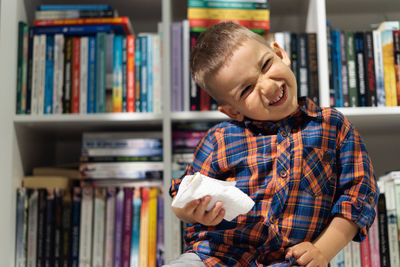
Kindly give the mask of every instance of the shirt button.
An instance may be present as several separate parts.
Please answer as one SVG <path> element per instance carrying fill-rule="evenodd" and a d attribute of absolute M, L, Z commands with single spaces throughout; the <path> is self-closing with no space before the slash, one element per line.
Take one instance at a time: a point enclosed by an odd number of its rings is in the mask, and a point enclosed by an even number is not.
<path fill-rule="evenodd" d="M 374 202 L 375 198 L 373 196 L 369 196 L 368 198 L 368 202 L 371 204 Z"/>
<path fill-rule="evenodd" d="M 280 175 L 282 178 L 286 178 L 287 176 L 287 172 L 282 170 L 280 173 Z"/>
<path fill-rule="evenodd" d="M 281 131 L 281 136 L 283 137 L 287 137 L 287 135 L 288 135 L 286 131 Z"/>

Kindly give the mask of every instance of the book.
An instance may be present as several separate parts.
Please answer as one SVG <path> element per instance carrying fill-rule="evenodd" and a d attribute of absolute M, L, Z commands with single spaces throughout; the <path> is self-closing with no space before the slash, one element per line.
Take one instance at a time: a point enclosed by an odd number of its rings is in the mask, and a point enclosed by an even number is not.
<path fill-rule="evenodd" d="M 71 188 L 73 184 L 73 182 L 70 178 L 62 176 L 25 176 L 22 181 L 22 186 L 26 188 L 35 189 L 45 188 L 52 189 L 56 188 L 63 189 Z"/>
<path fill-rule="evenodd" d="M 157 236 L 156 257 L 156 266 L 162 266 L 164 263 L 164 201 L 161 189 L 160 188 L 157 198 Z"/>
<path fill-rule="evenodd" d="M 367 235 L 365 239 L 361 242 L 360 247 L 361 266 L 364 267 L 371 267 L 371 255 L 369 239 L 369 235 Z"/>
<path fill-rule="evenodd" d="M 93 226 L 93 239 L 92 262 L 92 267 L 99 267 L 103 266 L 104 254 L 104 249 L 105 217 L 106 190 L 105 188 L 94 188 L 94 203 Z"/>
<path fill-rule="evenodd" d="M 162 114 L 162 87 L 163 89 L 162 82 L 162 74 L 163 69 L 162 64 L 163 57 L 162 50 L 162 37 L 161 22 L 158 25 L 158 34 L 153 34 L 153 112 L 156 114 Z"/>
<path fill-rule="evenodd" d="M 28 226 L 27 241 L 27 267 L 35 267 L 37 262 L 36 263 L 37 250 L 38 228 L 38 210 L 39 208 L 38 203 L 38 199 L 39 195 L 38 190 L 32 190 L 28 197 L 28 222 L 29 228 Z"/>
<path fill-rule="evenodd" d="M 127 112 L 127 41 L 126 37 L 123 37 L 122 59 L 122 112 Z"/>
<path fill-rule="evenodd" d="M 32 74 L 37 76 L 37 83 L 36 85 L 37 91 L 35 95 L 36 99 L 33 101 L 37 102 L 37 113 L 35 114 L 44 114 L 45 88 L 46 66 L 46 53 L 47 39 L 47 35 L 41 34 L 43 35 L 39 35 L 38 58 L 38 63 L 37 73 Z"/>
<path fill-rule="evenodd" d="M 182 22 L 173 22 L 171 25 L 171 70 L 171 111 L 183 111 L 183 106 L 182 108 L 183 103 L 182 96 L 184 96 L 183 85 L 184 78 L 182 77 L 183 69 L 182 49 L 184 47 L 182 39 L 183 39 L 182 35 Z"/>
<path fill-rule="evenodd" d="M 365 57 L 364 50 L 365 52 L 364 32 L 355 32 L 354 34 L 355 50 L 356 66 L 357 80 L 358 94 L 359 106 L 367 106 L 367 92 L 366 94 L 367 88 L 365 70 L 366 66 L 365 65 Z"/>
<path fill-rule="evenodd" d="M 397 100 L 398 106 L 400 103 L 400 30 L 394 30 L 393 33 L 393 37 L 394 57 L 394 65 L 395 69 L 396 85 L 396 90 Z"/>
<path fill-rule="evenodd" d="M 140 187 L 135 186 L 133 190 L 132 219 L 132 234 L 131 243 L 130 262 L 130 266 L 139 266 L 139 255 L 140 233 L 140 225 L 141 201 L 141 191 Z"/>
<path fill-rule="evenodd" d="M 80 223 L 81 209 L 82 193 L 81 195 L 82 189 L 79 187 L 74 187 L 72 191 L 72 218 L 71 222 L 70 241 L 70 254 L 69 256 L 70 266 L 75 267 L 79 266 L 79 258 L 80 230 Z"/>
<path fill-rule="evenodd" d="M 87 85 L 88 89 L 87 92 L 87 113 L 96 113 L 96 37 L 94 36 L 90 36 L 88 40 L 88 80 Z"/>
<path fill-rule="evenodd" d="M 126 37 L 127 47 L 127 64 L 126 83 L 127 89 L 127 112 L 135 112 L 135 35 L 129 35 Z"/>
<path fill-rule="evenodd" d="M 44 114 L 52 114 L 53 112 L 53 84 L 54 72 L 53 74 L 54 68 L 54 35 L 47 35 L 46 40 L 46 50 L 45 71 L 45 75 L 44 102 Z"/>
<path fill-rule="evenodd" d="M 352 261 L 352 267 L 363 267 L 361 262 L 361 258 L 360 243 L 358 242 L 353 241 L 350 243 L 352 247 L 351 255 Z"/>
<path fill-rule="evenodd" d="M 63 113 L 71 113 L 72 109 L 71 107 L 72 105 L 71 97 L 73 96 L 71 95 L 72 89 L 72 63 L 73 37 L 66 36 L 65 38 L 64 49 L 64 67 L 63 92 L 62 97 L 63 109 Z"/>
<path fill-rule="evenodd" d="M 60 256 L 61 258 L 60 262 L 60 266 L 66 267 L 70 266 L 71 260 L 71 242 L 72 238 L 71 234 L 72 226 L 72 213 L 73 209 L 72 200 L 72 189 L 66 189 L 63 196 L 62 201 L 62 251 Z"/>
<path fill-rule="evenodd" d="M 140 91 L 140 100 L 141 112 L 148 112 L 148 58 L 148 52 L 147 54 L 148 46 L 148 39 L 146 34 L 142 33 L 143 34 L 138 35 L 138 37 L 140 41 Z"/>
<path fill-rule="evenodd" d="M 37 10 L 83 10 L 112 10 L 112 7 L 109 5 L 94 5 L 90 4 L 72 5 L 62 5 L 59 4 L 55 5 L 41 5 L 37 6 Z"/>
<path fill-rule="evenodd" d="M 346 60 L 347 68 L 347 72 L 348 78 L 347 76 L 348 88 L 348 94 L 349 106 L 352 107 L 357 107 L 358 105 L 358 91 L 357 84 L 356 61 L 355 55 L 354 40 L 354 34 L 351 32 L 345 32 L 346 44 L 346 48 L 347 62 Z"/>
<path fill-rule="evenodd" d="M 370 258 L 371 266 L 375 267 L 380 267 L 380 258 L 379 239 L 378 218 L 378 214 L 377 207 L 375 207 L 376 217 L 373 223 L 370 228 L 369 233 L 369 240 L 370 254 Z"/>
<path fill-rule="evenodd" d="M 374 55 L 375 69 L 375 73 L 377 100 L 377 105 L 380 106 L 386 106 L 385 92 L 384 77 L 383 62 L 382 55 L 383 57 L 382 51 L 381 32 L 374 29 L 373 34 Z"/>
<path fill-rule="evenodd" d="M 110 33 L 106 35 L 105 52 L 105 112 L 108 113 L 113 112 L 113 84 L 114 76 L 113 78 L 114 72 L 113 70 L 114 66 L 114 53 L 115 55 L 114 46 L 114 39 L 116 35 L 112 33 Z"/>
<path fill-rule="evenodd" d="M 116 192 L 116 188 L 108 187 L 106 194 L 106 217 L 105 224 L 104 255 L 104 266 L 114 266 L 114 248 L 113 250 L 114 244 L 114 236 L 115 218 L 115 214 Z"/>
<path fill-rule="evenodd" d="M 46 233 L 45 232 L 44 255 L 44 260 L 45 266 L 54 266 L 55 264 L 55 227 L 55 189 L 47 189 L 46 196 L 45 226 L 44 226 Z"/>
<path fill-rule="evenodd" d="M 131 262 L 130 259 L 132 239 L 132 229 L 133 207 L 133 188 L 124 188 L 124 207 L 123 216 L 122 239 L 122 256 L 121 254 L 122 262 L 122 267 L 129 267 Z"/>
<path fill-rule="evenodd" d="M 36 262 L 37 266 L 45 266 L 45 248 L 47 228 L 46 221 L 46 198 L 47 190 L 45 189 L 38 189 L 38 213 L 37 234 L 37 249 Z"/>
<path fill-rule="evenodd" d="M 63 93 L 64 68 L 64 34 L 54 34 L 54 66 L 53 89 L 53 114 L 63 114 L 63 105 L 62 101 Z"/>
<path fill-rule="evenodd" d="M 81 201 L 80 220 L 80 234 L 79 232 L 80 237 L 79 244 L 79 266 L 86 267 L 90 267 L 92 263 L 92 235 L 93 213 L 93 187 L 84 187 L 81 189 L 82 193 Z"/>
<path fill-rule="evenodd" d="M 373 45 L 373 38 L 372 31 L 366 31 L 364 35 L 364 56 L 365 64 L 364 75 L 366 79 L 366 95 L 367 101 L 366 99 L 367 106 L 377 106 L 377 101 L 376 82 L 375 67 Z"/>
<path fill-rule="evenodd" d="M 391 30 L 386 30 L 381 32 L 382 50 L 382 55 L 384 75 L 385 95 L 386 102 L 386 106 L 397 106 L 397 94 L 396 81 L 394 65 L 394 53 L 393 38 L 393 34 Z"/>
<path fill-rule="evenodd" d="M 106 17 L 114 17 L 114 16 L 116 12 L 113 10 L 81 10 L 68 9 L 64 10 L 36 10 L 35 13 L 35 19 L 68 19 L 85 18 Z"/>
<path fill-rule="evenodd" d="M 134 66 L 135 74 L 134 72 L 135 86 L 135 111 L 137 112 L 141 112 L 142 108 L 141 101 L 140 102 L 141 95 L 140 97 L 141 91 L 141 41 L 140 36 L 135 37 L 135 57 Z"/>
<path fill-rule="evenodd" d="M 123 78 L 122 65 L 122 61 L 123 55 L 122 57 L 123 49 L 123 37 L 119 35 L 115 35 L 114 39 L 113 50 L 114 48 L 113 55 L 113 75 L 112 98 L 112 107 L 113 105 L 112 111 L 115 112 L 122 112 L 122 82 Z"/>
<path fill-rule="evenodd" d="M 88 52 L 89 48 L 89 40 L 88 36 L 82 36 L 80 39 L 80 55 L 79 72 L 80 70 L 79 77 L 79 113 L 81 114 L 85 114 L 87 113 L 88 95 L 88 62 L 89 56 Z"/>
<path fill-rule="evenodd" d="M 149 223 L 148 236 L 148 266 L 151 267 L 156 267 L 157 251 L 157 202 L 158 188 L 154 187 L 149 189 L 148 211 L 149 215 L 148 216 Z"/>
<path fill-rule="evenodd" d="M 306 33 L 300 33 L 302 34 L 298 34 L 297 46 L 298 58 L 298 73 L 299 77 L 298 84 L 298 88 L 299 96 L 309 96 L 309 83 L 308 76 L 309 78 L 308 71 L 308 59 L 307 54 L 309 53 L 307 47 L 308 49 L 308 37 Z"/>
<path fill-rule="evenodd" d="M 308 71 L 309 93 L 308 95 L 311 100 L 318 105 L 319 101 L 319 90 L 318 67 L 318 60 L 317 41 L 317 37 L 315 33 L 309 33 L 307 34 L 308 56 L 308 60 L 307 58 L 308 66 Z"/>
<path fill-rule="evenodd" d="M 96 34 L 96 108 L 95 106 L 96 113 L 105 113 L 106 81 L 106 50 L 107 52 L 106 41 L 107 36 L 105 32 L 100 32 Z"/>
<path fill-rule="evenodd" d="M 63 235 L 62 230 L 63 232 L 63 199 L 65 190 L 64 189 L 60 189 L 56 188 L 58 189 L 54 189 L 54 225 L 55 223 L 54 230 L 54 265 L 55 267 L 59 267 L 63 266 L 62 260 L 62 256 L 64 248 Z"/>
<path fill-rule="evenodd" d="M 378 222 L 379 243 L 380 259 L 380 266 L 385 267 L 390 266 L 389 244 L 388 243 L 388 232 L 386 206 L 386 199 L 385 195 L 381 192 L 379 195 L 378 202 L 378 218 L 377 216 Z M 381 188 L 380 186 L 380 190 L 382 190 Z"/>
<path fill-rule="evenodd" d="M 26 88 L 27 66 L 28 32 L 28 27 L 26 23 L 20 21 L 18 24 L 18 44 L 17 67 L 17 81 L 16 110 L 16 114 L 24 114 L 26 109 Z M 24 90 L 25 92 L 25 97 L 24 94 Z"/>
<path fill-rule="evenodd" d="M 149 189 L 145 187 L 144 187 L 142 188 L 141 189 L 141 195 L 142 199 L 140 217 L 140 231 L 139 252 L 139 266 L 148 266 L 149 244 L 149 193 Z"/>
<path fill-rule="evenodd" d="M 122 249 L 123 233 L 124 211 L 124 190 L 121 186 L 119 189 L 118 187 L 116 192 L 115 207 L 115 229 L 114 236 L 114 266 L 121 266 L 122 264 Z"/>
<path fill-rule="evenodd" d="M 80 72 L 81 65 L 80 67 L 81 51 L 81 37 L 73 37 L 72 42 L 72 67 L 71 84 L 72 82 L 71 91 L 71 113 L 76 113 L 74 114 L 80 113 L 80 76 L 81 70 Z"/>
<path fill-rule="evenodd" d="M 28 204 L 29 194 L 27 189 L 23 188 L 18 188 L 17 191 L 16 215 L 16 226 L 15 249 L 15 267 L 25 267 L 27 263 L 27 244 L 28 214 Z"/>

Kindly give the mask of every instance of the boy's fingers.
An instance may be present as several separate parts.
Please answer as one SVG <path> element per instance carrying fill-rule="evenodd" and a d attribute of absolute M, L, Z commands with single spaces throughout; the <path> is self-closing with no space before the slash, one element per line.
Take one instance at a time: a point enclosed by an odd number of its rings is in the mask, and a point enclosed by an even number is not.
<path fill-rule="evenodd" d="M 201 199 L 199 204 L 196 208 L 194 212 L 195 216 L 200 219 L 202 219 L 204 216 L 205 211 L 206 213 L 206 208 L 210 200 L 210 198 L 211 197 L 207 196 Z"/>
<path fill-rule="evenodd" d="M 212 225 L 216 225 L 220 223 L 223 219 L 225 214 L 225 210 L 224 209 L 220 209 L 217 215 L 213 221 L 212 220 Z"/>
<path fill-rule="evenodd" d="M 185 209 L 189 211 L 192 211 L 199 205 L 200 201 L 201 200 L 197 199 L 195 200 L 194 200 L 186 204 Z"/>

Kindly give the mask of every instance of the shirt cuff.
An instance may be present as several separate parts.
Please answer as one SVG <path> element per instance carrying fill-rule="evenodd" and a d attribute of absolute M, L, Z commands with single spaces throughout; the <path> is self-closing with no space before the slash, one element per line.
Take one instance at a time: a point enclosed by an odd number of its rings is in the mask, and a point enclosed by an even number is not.
<path fill-rule="evenodd" d="M 183 179 L 174 179 L 173 181 L 172 179 L 170 190 L 169 188 L 169 193 L 172 198 L 174 198 L 175 197 L 177 193 L 182 180 Z"/>
<path fill-rule="evenodd" d="M 331 211 L 331 216 L 333 217 L 339 215 L 355 223 L 359 227 L 359 231 L 353 239 L 353 241 L 362 242 L 365 238 L 368 232 L 369 228 L 373 222 L 375 218 L 376 214 L 374 208 L 377 202 L 378 198 L 378 193 L 371 192 L 364 198 L 356 197 L 352 197 L 348 195 L 342 195 L 333 207 Z"/>

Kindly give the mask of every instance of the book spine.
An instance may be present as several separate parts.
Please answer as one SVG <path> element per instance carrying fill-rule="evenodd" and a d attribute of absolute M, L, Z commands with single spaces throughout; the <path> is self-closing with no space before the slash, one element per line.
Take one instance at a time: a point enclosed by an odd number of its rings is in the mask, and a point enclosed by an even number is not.
<path fill-rule="evenodd" d="M 319 89 L 318 72 L 317 43 L 317 37 L 315 33 L 309 33 L 308 35 L 307 33 L 308 39 L 307 43 L 308 45 L 308 70 L 309 78 L 308 76 L 309 84 L 309 96 L 312 100 L 312 101 L 318 105 L 319 101 Z"/>
<path fill-rule="evenodd" d="M 157 201 L 157 244 L 156 251 L 157 249 L 156 256 L 156 266 L 162 266 L 164 263 L 164 211 L 164 203 L 163 196 L 160 189 Z"/>
<path fill-rule="evenodd" d="M 72 204 L 72 216 L 71 225 L 70 248 L 70 254 L 69 258 L 70 262 L 70 266 L 74 267 L 78 267 L 79 265 L 79 255 L 80 233 L 80 217 L 81 201 L 82 197 L 81 192 L 81 188 L 77 187 L 73 187 Z"/>
<path fill-rule="evenodd" d="M 210 8 L 231 9 L 242 9 L 240 10 L 247 9 L 251 10 L 258 9 L 269 9 L 269 3 L 266 1 L 259 2 L 251 1 L 253 2 L 248 2 L 242 1 L 244 2 L 230 1 L 211 1 L 193 0 L 189 0 L 188 3 L 188 7 L 193 8 Z"/>
<path fill-rule="evenodd" d="M 342 85 L 343 105 L 345 107 L 350 107 L 349 98 L 348 75 L 347 63 L 347 59 L 346 38 L 346 34 L 343 30 L 339 32 L 340 44 L 340 50 L 341 56 L 340 54 L 341 64 L 341 76 L 342 80 L 341 81 Z"/>
<path fill-rule="evenodd" d="M 122 59 L 122 112 L 127 112 L 127 37 L 124 36 L 123 38 Z"/>
<path fill-rule="evenodd" d="M 46 213 L 45 224 L 44 228 L 46 229 L 45 237 L 44 250 L 44 262 L 46 267 L 51 267 L 55 265 L 55 260 L 54 256 L 55 252 L 54 248 L 55 244 L 54 242 L 55 238 L 55 215 L 54 211 L 55 207 L 55 200 L 54 189 L 47 189 L 46 196 Z"/>
<path fill-rule="evenodd" d="M 153 62 L 154 46 L 153 48 L 154 41 L 153 34 L 148 34 L 147 37 L 147 76 L 147 112 L 154 112 L 153 107 L 154 92 L 153 81 Z"/>
<path fill-rule="evenodd" d="M 297 34 L 295 33 L 291 33 L 290 40 L 290 55 L 291 63 L 290 67 L 293 72 L 295 77 L 296 77 L 296 81 L 299 81 L 298 72 L 298 63 L 297 44 Z"/>
<path fill-rule="evenodd" d="M 86 267 L 91 267 L 92 239 L 92 232 L 93 210 L 93 187 L 82 187 L 82 198 L 80 216 L 80 232 L 79 255 L 79 266 Z"/>
<path fill-rule="evenodd" d="M 193 81 L 195 80 L 191 79 L 190 92 L 190 109 L 191 111 L 195 111 L 200 109 L 199 99 L 200 91 L 199 93 L 200 87 Z M 199 34 L 191 31 L 190 34 L 190 46 L 191 50 L 193 48 L 195 43 L 198 38 Z M 171 102 L 171 107 L 173 108 L 172 104 Z"/>
<path fill-rule="evenodd" d="M 361 264 L 361 257 L 360 244 L 361 243 L 352 241 L 351 243 L 352 249 L 352 255 L 351 253 L 352 261 L 352 267 L 362 267 Z"/>
<path fill-rule="evenodd" d="M 15 267 L 25 267 L 27 262 L 26 245 L 27 239 L 27 235 L 28 217 L 27 219 L 28 211 L 28 197 L 27 192 L 25 188 L 18 188 L 17 191 L 16 217 L 16 237 L 15 241 L 16 245 L 15 250 Z"/>
<path fill-rule="evenodd" d="M 37 253 L 38 225 L 38 209 L 39 211 L 38 202 L 39 204 L 38 198 L 39 198 L 38 194 L 38 190 L 33 190 L 29 196 L 28 205 L 28 222 L 29 228 L 28 226 L 27 249 L 27 267 L 37 267 L 36 260 Z"/>
<path fill-rule="evenodd" d="M 386 106 L 385 92 L 384 77 L 382 51 L 382 49 L 381 32 L 374 29 L 373 34 L 374 56 L 375 68 L 376 82 L 377 104 L 379 106 Z"/>
<path fill-rule="evenodd" d="M 135 39 L 135 59 L 134 63 L 135 77 L 135 111 L 137 112 L 141 112 L 142 110 L 140 98 L 141 98 L 141 74 L 140 76 L 141 70 L 141 38 L 142 37 L 138 36 Z"/>
<path fill-rule="evenodd" d="M 101 32 L 96 35 L 96 109 L 96 113 L 105 113 L 105 106 L 106 84 L 106 34 Z"/>
<path fill-rule="evenodd" d="M 94 35 L 100 32 L 104 32 L 107 33 L 113 31 L 118 30 L 118 26 L 108 25 L 75 25 L 71 26 L 60 26 L 38 27 L 32 27 L 33 34 L 37 35 L 42 34 L 61 34 L 65 36 L 65 37 L 78 36 L 87 36 Z"/>
<path fill-rule="evenodd" d="M 148 253 L 148 266 L 152 267 L 156 267 L 157 249 L 157 202 L 158 188 L 154 187 L 149 190 L 149 222 Z"/>
<path fill-rule="evenodd" d="M 45 84 L 46 62 L 46 43 L 47 36 L 45 35 L 40 35 L 39 48 L 38 72 L 38 90 L 37 94 L 38 108 L 38 114 L 43 114 L 44 112 L 45 89 Z"/>
<path fill-rule="evenodd" d="M 122 187 L 121 187 L 117 189 L 116 197 L 115 210 L 115 223 L 114 244 L 114 266 L 121 266 L 122 264 L 122 240 L 123 232 L 124 200 L 124 191 Z"/>
<path fill-rule="evenodd" d="M 114 52 L 113 57 L 113 75 L 112 98 L 113 107 L 112 111 L 115 112 L 122 112 L 122 78 L 123 80 L 122 66 L 123 54 L 122 56 L 123 48 L 123 37 L 117 34 L 114 38 L 114 43 L 113 48 Z"/>
<path fill-rule="evenodd" d="M 384 182 L 384 191 L 386 198 L 386 208 L 387 218 L 388 240 L 390 260 L 390 266 L 400 266 L 399 251 L 399 243 L 397 227 L 396 205 L 395 194 L 395 186 L 393 180 L 389 180 Z"/>
<path fill-rule="evenodd" d="M 87 109 L 87 113 L 96 113 L 96 39 L 93 35 L 89 37 L 88 66 L 88 90 L 87 105 L 88 105 Z"/>
<path fill-rule="evenodd" d="M 393 34 L 391 30 L 386 30 L 381 32 L 382 50 L 382 55 L 384 74 L 385 95 L 386 99 L 386 106 L 397 106 L 397 96 L 396 81 L 394 65 L 394 53 L 393 38 Z"/>
<path fill-rule="evenodd" d="M 32 97 L 33 77 L 33 61 L 34 39 L 33 28 L 29 26 L 28 45 L 28 56 L 27 85 L 26 109 L 26 114 L 31 114 L 31 105 Z"/>
<path fill-rule="evenodd" d="M 371 253 L 370 259 L 371 257 L 371 266 L 376 267 L 380 267 L 380 261 L 379 238 L 378 219 L 378 218 L 376 218 L 370 228 L 369 235 L 370 255 Z M 378 217 L 378 214 L 377 207 L 375 207 L 375 211 Z"/>
<path fill-rule="evenodd" d="M 106 85 L 105 90 L 106 88 L 105 95 L 105 112 L 109 113 L 113 111 L 113 80 L 114 54 L 115 54 L 114 47 L 114 42 L 115 36 L 113 33 L 109 33 L 108 35 L 107 33 L 106 46 L 106 66 L 105 64 L 106 70 Z"/>
<path fill-rule="evenodd" d="M 387 221 L 386 204 L 386 199 L 385 195 L 381 193 L 379 196 L 378 201 L 378 220 L 379 240 L 380 262 L 381 267 L 386 267 L 390 266 L 389 246 L 388 241 L 388 225 Z"/>
<path fill-rule="evenodd" d="M 141 43 L 140 47 L 141 49 L 141 53 L 140 74 L 140 91 L 141 89 L 140 96 L 141 108 L 141 112 L 147 112 L 148 110 L 147 96 L 148 92 L 148 81 L 147 77 L 148 73 L 147 69 L 148 67 L 148 56 L 147 52 L 148 46 L 148 40 L 147 35 L 143 35 L 141 36 L 140 37 Z"/>
<path fill-rule="evenodd" d="M 132 209 L 133 203 L 133 189 L 131 188 L 124 188 L 124 202 L 123 221 L 123 225 L 122 248 L 122 267 L 129 267 L 130 265 L 131 242 L 132 234 L 132 219 L 133 207 Z"/>
<path fill-rule="evenodd" d="M 140 230 L 139 251 L 139 266 L 148 266 L 149 240 L 149 189 L 145 187 L 143 187 L 142 189 L 141 187 L 141 192 L 142 200 L 140 218 Z"/>
<path fill-rule="evenodd" d="M 65 267 L 69 267 L 71 262 L 71 244 L 72 218 L 72 213 L 73 209 L 72 200 L 72 194 L 71 190 L 67 189 L 64 193 L 62 201 L 62 243 L 63 241 L 62 247 L 63 249 L 61 255 L 61 266 Z"/>
<path fill-rule="evenodd" d="M 348 267 L 348 266 L 352 267 L 352 244 L 351 242 L 347 244 L 344 249 L 344 266 Z"/>
<path fill-rule="evenodd" d="M 140 224 L 141 200 L 141 191 L 140 187 L 135 187 L 133 192 L 132 219 L 132 232 L 131 247 L 130 262 L 130 266 L 139 266 L 139 255 L 140 233 Z"/>
<path fill-rule="evenodd" d="M 84 114 L 88 113 L 87 112 L 88 88 L 88 52 L 89 40 L 87 36 L 84 36 L 80 38 L 81 43 L 80 44 L 80 49 L 79 78 L 79 113 Z"/>
<path fill-rule="evenodd" d="M 126 76 L 127 92 L 127 112 L 135 112 L 135 35 L 128 35 L 127 38 L 127 72 Z"/>
<path fill-rule="evenodd" d="M 153 88 L 154 92 L 153 103 L 153 109 L 155 114 L 161 114 L 162 112 L 162 55 L 161 51 L 162 47 L 161 38 L 161 29 L 159 29 L 158 34 L 154 35 L 153 37 L 154 43 L 154 47 L 153 52 L 154 50 L 153 63 Z M 161 27 L 159 23 L 159 28 Z"/>
<path fill-rule="evenodd" d="M 17 90 L 16 101 L 17 99 L 16 106 L 16 114 L 22 114 L 21 101 L 22 103 L 22 96 L 23 70 L 22 72 L 23 64 L 23 53 L 24 47 L 23 49 L 24 43 L 24 28 L 26 27 L 26 23 L 22 22 L 18 22 L 18 44 L 17 65 Z"/>
<path fill-rule="evenodd" d="M 27 92 L 28 88 L 28 56 L 29 34 L 29 27 L 26 25 L 24 25 L 23 30 L 22 51 L 22 68 L 21 72 L 22 76 L 21 87 L 21 108 L 20 113 L 23 114 L 27 114 L 27 101 L 28 97 L 29 97 Z"/>
<path fill-rule="evenodd" d="M 183 77 L 183 92 L 182 96 L 183 98 L 183 102 L 182 111 L 189 111 L 190 109 L 190 84 L 191 80 L 190 67 L 189 65 L 190 61 L 190 28 L 189 21 L 185 19 L 182 23 L 182 55 L 183 61 L 182 65 Z"/>
<path fill-rule="evenodd" d="M 45 253 L 46 231 L 46 226 L 45 222 L 46 218 L 46 189 L 39 189 L 38 202 L 38 213 L 37 234 L 37 263 L 36 261 L 37 266 L 45 266 Z"/>
<path fill-rule="evenodd" d="M 299 78 L 298 82 L 299 88 L 299 96 L 309 96 L 308 70 L 307 53 L 308 55 L 307 46 L 308 46 L 307 41 L 307 34 L 299 34 L 298 37 L 298 49 L 297 49 L 299 57 L 298 60 L 298 70 Z"/>
<path fill-rule="evenodd" d="M 71 100 L 72 104 L 71 111 L 73 113 L 79 113 L 80 103 L 80 60 L 81 46 L 80 37 L 73 37 L 72 61 L 72 83 Z"/>
<path fill-rule="evenodd" d="M 364 68 L 365 73 L 364 75 L 366 78 L 366 89 L 367 105 L 370 106 L 377 106 L 377 100 L 375 72 L 375 68 L 373 45 L 373 40 L 372 31 L 367 31 L 364 35 L 364 44 L 365 44 L 364 48 L 365 70 Z"/>
<path fill-rule="evenodd" d="M 182 32 L 182 22 L 173 22 L 171 26 L 171 58 L 171 108 L 172 111 L 183 111 L 182 104 L 182 97 L 183 93 L 182 89 L 183 85 L 183 79 L 182 74 L 183 70 L 182 65 L 182 45 L 183 41 Z"/>
<path fill-rule="evenodd" d="M 347 60 L 348 79 L 349 101 L 349 106 L 352 107 L 357 107 L 358 105 L 358 94 L 356 72 L 355 52 L 354 45 L 354 36 L 352 32 L 346 32 L 346 38 Z"/>
<path fill-rule="evenodd" d="M 54 75 L 53 70 L 54 72 L 54 36 L 52 35 L 48 35 L 46 41 L 46 52 L 45 73 L 45 79 L 44 100 L 44 114 L 52 114 L 53 112 L 53 79 Z"/>
<path fill-rule="evenodd" d="M 64 76 L 62 100 L 63 102 L 63 113 L 71 113 L 72 109 L 71 110 L 72 103 L 71 99 L 72 93 L 71 95 L 72 89 L 72 70 L 73 38 L 71 37 L 66 37 L 65 39 L 64 50 Z"/>
<path fill-rule="evenodd" d="M 341 61 L 340 40 L 340 31 L 338 30 L 332 30 L 331 32 L 332 48 L 332 69 L 333 83 L 335 91 L 335 106 L 338 107 L 343 107 L 343 96 L 341 70 Z"/>
<path fill-rule="evenodd" d="M 358 94 L 359 100 L 359 105 L 362 106 L 366 106 L 367 104 L 366 87 L 365 67 L 364 50 L 365 43 L 364 42 L 364 33 L 362 32 L 357 32 L 354 34 L 355 48 L 356 63 L 357 79 Z"/>
<path fill-rule="evenodd" d="M 54 236 L 54 266 L 57 267 L 61 267 L 62 265 L 63 242 L 63 238 L 62 231 L 63 227 L 62 220 L 63 209 L 62 204 L 63 206 L 62 201 L 64 193 L 64 189 L 55 189 L 54 194 L 54 219 L 55 223 Z"/>
<path fill-rule="evenodd" d="M 371 256 L 369 240 L 369 236 L 367 235 L 366 237 L 360 245 L 361 259 L 361 266 L 364 267 L 371 267 Z"/>
<path fill-rule="evenodd" d="M 53 85 L 54 83 L 53 92 L 53 114 L 62 114 L 63 112 L 62 98 L 63 92 L 64 67 L 64 35 L 60 34 L 56 34 L 54 37 L 54 70 Z"/>
<path fill-rule="evenodd" d="M 37 10 L 82 10 L 112 10 L 111 6 L 107 5 L 60 5 L 56 4 L 58 5 L 39 5 L 37 8 Z"/>
<path fill-rule="evenodd" d="M 66 19 L 87 18 L 108 17 L 114 17 L 114 11 L 112 10 L 39 10 L 35 11 L 35 19 L 40 19 L 38 20 L 47 19 Z"/>
<path fill-rule="evenodd" d="M 104 249 L 103 251 L 104 246 L 105 214 L 105 210 L 106 192 L 104 188 L 95 188 L 94 195 L 94 203 L 93 238 L 92 262 L 92 267 L 102 267 L 104 258 Z"/>
<path fill-rule="evenodd" d="M 399 106 L 400 102 L 400 30 L 394 30 L 393 32 L 393 36 L 394 56 L 394 64 L 396 83 L 396 87 L 397 103 Z"/>
<path fill-rule="evenodd" d="M 193 8 L 189 7 L 188 10 L 188 15 L 187 15 L 189 19 L 214 19 L 227 20 L 225 19 L 234 20 L 243 20 L 264 21 L 269 21 L 269 9 L 255 9 L 251 10 L 233 9 L 224 8 L 222 13 L 220 8 Z"/>
<path fill-rule="evenodd" d="M 106 210 L 105 233 L 105 239 L 104 244 L 105 242 L 104 253 L 104 266 L 109 267 L 114 266 L 114 260 L 113 262 L 114 256 L 114 237 L 115 215 L 116 192 L 115 188 L 107 188 L 106 203 Z"/>

